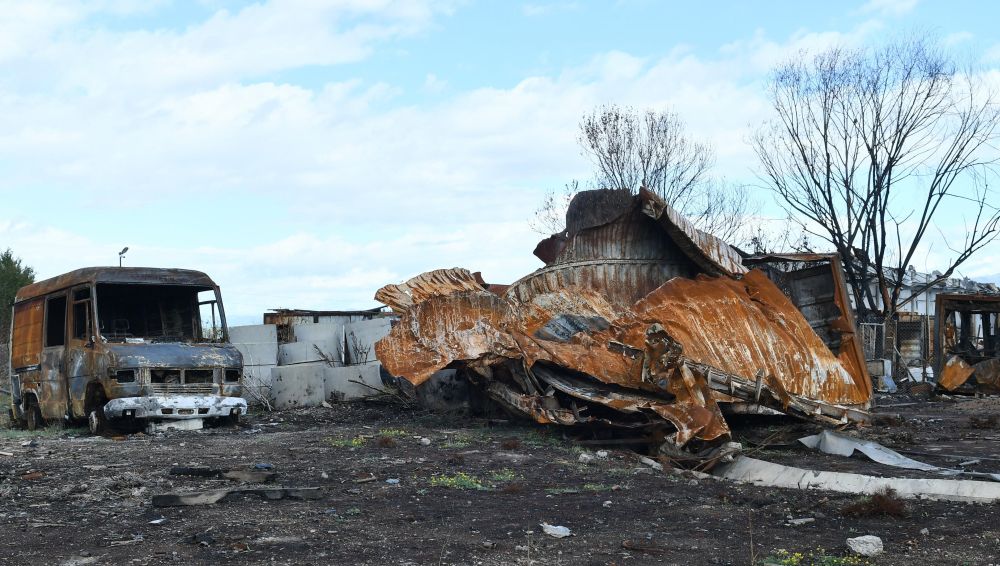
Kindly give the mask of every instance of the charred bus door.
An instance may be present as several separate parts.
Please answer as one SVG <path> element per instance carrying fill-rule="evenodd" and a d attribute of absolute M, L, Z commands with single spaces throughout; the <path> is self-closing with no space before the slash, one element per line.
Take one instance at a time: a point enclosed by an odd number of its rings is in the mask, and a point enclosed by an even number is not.
<path fill-rule="evenodd" d="M 79 287 L 69 291 L 72 302 L 69 310 L 68 331 L 68 347 L 66 357 L 67 394 L 69 401 L 68 411 L 72 418 L 85 418 L 85 404 L 88 384 L 95 379 L 98 368 L 98 356 L 95 349 L 94 312 L 91 287 Z"/>
<path fill-rule="evenodd" d="M 46 297 L 44 318 L 43 345 L 41 354 L 40 373 L 35 393 L 40 416 L 46 420 L 61 420 L 65 414 L 66 400 L 66 390 L 64 377 L 67 329 L 66 324 L 68 304 L 66 292 Z"/>

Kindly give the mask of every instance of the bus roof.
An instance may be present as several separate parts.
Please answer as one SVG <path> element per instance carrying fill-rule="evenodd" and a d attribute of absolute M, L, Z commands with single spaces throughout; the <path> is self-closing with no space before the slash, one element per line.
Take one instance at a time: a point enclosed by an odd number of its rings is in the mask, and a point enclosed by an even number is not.
<path fill-rule="evenodd" d="M 208 275 L 199 271 L 171 268 L 127 267 L 115 267 L 91 267 L 79 269 L 23 287 L 17 293 L 15 303 L 32 299 L 53 293 L 68 288 L 84 284 L 98 284 L 102 283 L 119 284 L 147 284 L 176 285 L 215 288 L 216 285 Z"/>

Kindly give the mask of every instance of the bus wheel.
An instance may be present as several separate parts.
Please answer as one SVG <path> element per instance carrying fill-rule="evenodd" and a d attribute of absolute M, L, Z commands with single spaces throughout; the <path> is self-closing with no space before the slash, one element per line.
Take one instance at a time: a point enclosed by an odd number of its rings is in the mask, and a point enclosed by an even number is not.
<path fill-rule="evenodd" d="M 107 431 L 107 420 L 102 406 L 98 407 L 93 409 L 88 414 L 88 423 L 91 434 L 96 435 L 100 435 Z"/>
<path fill-rule="evenodd" d="M 25 414 L 26 426 L 29 431 L 34 431 L 44 427 L 45 425 L 44 420 L 42 417 L 40 409 L 34 398 L 29 399 Z"/>

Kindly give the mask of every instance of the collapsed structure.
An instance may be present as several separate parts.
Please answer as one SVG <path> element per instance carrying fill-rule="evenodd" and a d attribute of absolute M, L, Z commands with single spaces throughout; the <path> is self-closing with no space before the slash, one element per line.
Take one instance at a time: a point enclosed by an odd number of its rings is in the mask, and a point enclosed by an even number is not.
<path fill-rule="evenodd" d="M 566 230 L 541 241 L 534 252 L 546 265 L 509 286 L 486 285 L 478 275 L 460 268 L 433 271 L 379 290 L 375 297 L 402 317 L 387 336 L 376 344 L 376 355 L 388 372 L 419 386 L 442 368 L 456 369 L 473 384 L 510 411 L 546 424 L 603 426 L 644 431 L 648 437 L 662 439 L 661 451 L 667 454 L 710 456 L 727 442 L 730 431 L 722 410 L 764 409 L 837 424 L 865 421 L 872 391 L 837 258 L 819 255 L 746 258 L 722 240 L 700 231 L 656 195 L 644 189 L 638 195 L 612 190 L 583 191 L 574 197 L 567 212 Z"/>
<path fill-rule="evenodd" d="M 940 376 L 938 386 L 947 391 L 958 391 L 963 388 L 994 394 L 1000 392 L 1000 296 L 981 294 L 944 294 L 937 297 L 935 322 L 936 356 L 937 361 L 935 371 Z"/>

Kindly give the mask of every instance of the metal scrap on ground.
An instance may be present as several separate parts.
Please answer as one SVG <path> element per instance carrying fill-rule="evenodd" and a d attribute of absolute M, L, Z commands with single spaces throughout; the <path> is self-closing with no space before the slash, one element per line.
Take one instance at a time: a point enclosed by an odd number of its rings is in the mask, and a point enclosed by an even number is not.
<path fill-rule="evenodd" d="M 389 372 L 418 386 L 443 368 L 454 368 L 508 410 L 546 424 L 595 425 L 652 432 L 653 437 L 665 439 L 660 448 L 663 454 L 708 457 L 726 447 L 730 432 L 722 407 L 761 407 L 826 423 L 839 424 L 866 421 L 871 394 L 870 379 L 854 334 L 853 321 L 838 261 L 826 255 L 753 258 L 753 269 L 733 247 L 695 227 L 652 192 L 582 191 L 569 205 L 566 230 L 542 241 L 534 252 L 547 265 L 507 287 L 486 285 L 478 275 L 459 268 L 426 272 L 402 284 L 384 286 L 375 296 L 402 317 L 387 336 L 375 345 L 378 358 Z"/>

